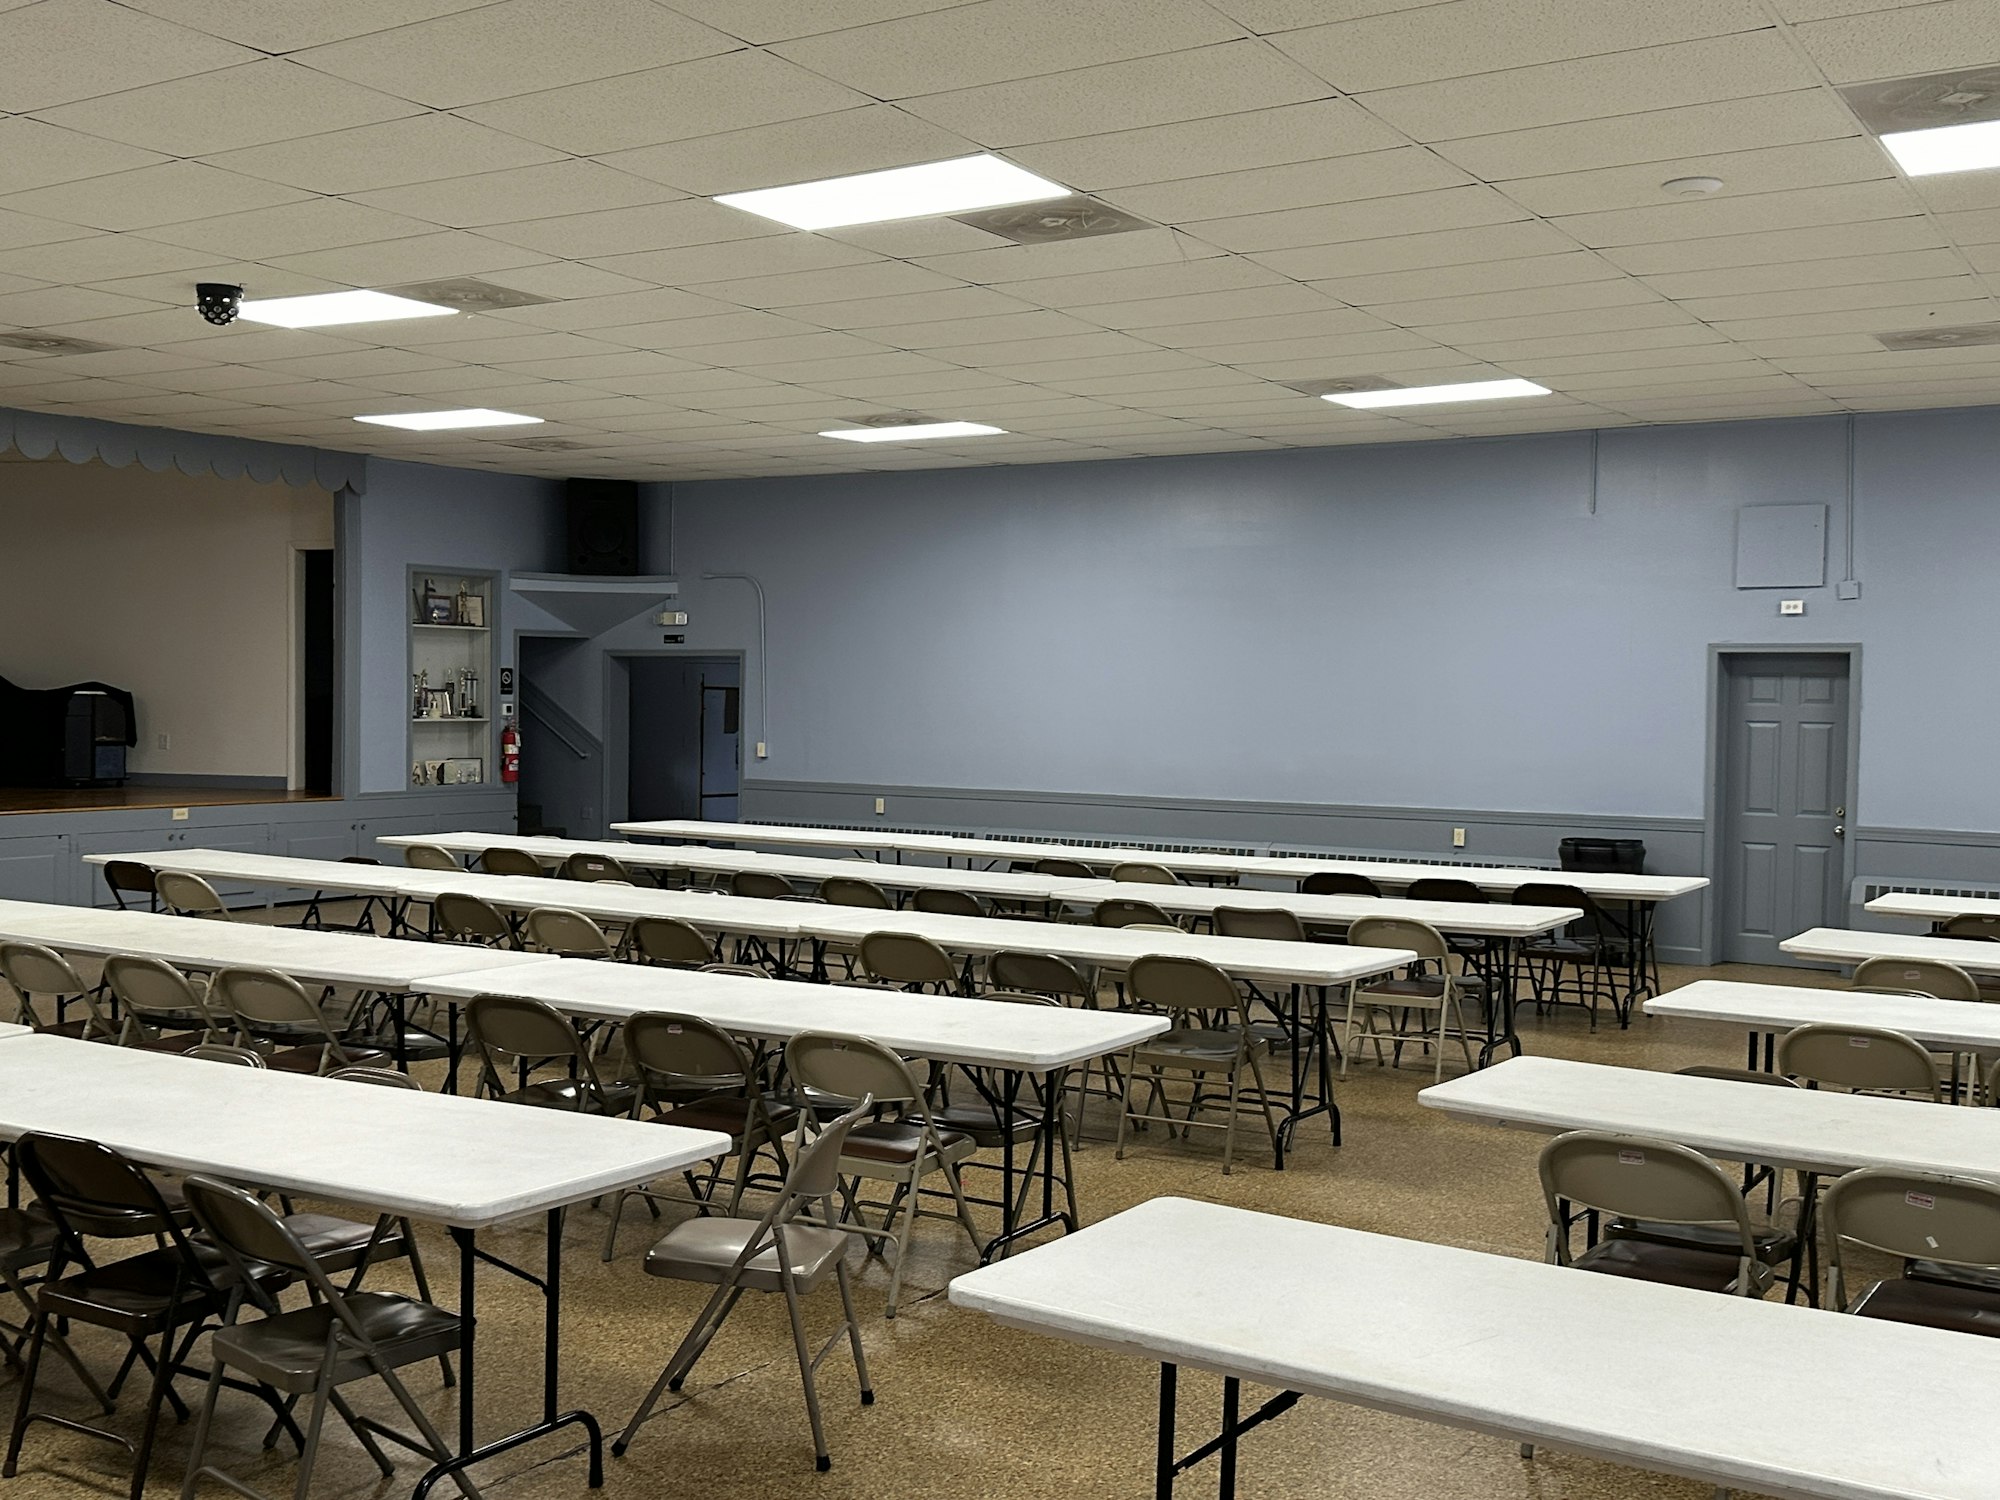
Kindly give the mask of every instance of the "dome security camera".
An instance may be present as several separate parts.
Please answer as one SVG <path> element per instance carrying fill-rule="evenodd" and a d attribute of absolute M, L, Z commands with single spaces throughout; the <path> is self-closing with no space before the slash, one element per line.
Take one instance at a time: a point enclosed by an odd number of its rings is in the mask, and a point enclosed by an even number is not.
<path fill-rule="evenodd" d="M 243 288 L 239 285 L 220 283 L 198 283 L 196 287 L 198 311 L 205 320 L 216 326 L 226 326 L 234 321 L 238 315 L 243 295 Z"/>

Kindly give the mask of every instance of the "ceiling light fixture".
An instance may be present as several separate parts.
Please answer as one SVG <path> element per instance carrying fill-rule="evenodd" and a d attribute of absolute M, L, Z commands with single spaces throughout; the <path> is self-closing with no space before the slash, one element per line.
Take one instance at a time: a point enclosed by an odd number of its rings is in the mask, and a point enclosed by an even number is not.
<path fill-rule="evenodd" d="M 1328 392 L 1321 399 L 1355 409 L 1368 409 L 1476 401 L 1553 394 L 1548 388 L 1524 379 L 1503 379 L 1432 386 L 1357 392 Z"/>
<path fill-rule="evenodd" d="M 714 201 L 801 229 L 817 230 L 923 217 L 940 216 L 1071 196 L 1070 190 L 988 153 L 973 156 L 792 185 L 717 196 Z"/>
<path fill-rule="evenodd" d="M 991 435 L 1005 435 L 1003 429 L 980 423 L 960 421 L 945 421 L 889 427 L 870 427 L 824 430 L 818 436 L 857 442 L 893 442 Z"/>
<path fill-rule="evenodd" d="M 455 315 L 458 310 L 377 291 L 361 289 L 338 292 L 242 301 L 238 315 L 244 321 L 296 329 L 405 319 Z"/>
<path fill-rule="evenodd" d="M 416 431 L 430 431 L 537 424 L 543 422 L 542 418 L 482 408 L 356 416 L 355 421 Z"/>
<path fill-rule="evenodd" d="M 1925 129 L 1881 134 L 1879 139 L 1905 173 L 1914 177 L 2000 167 L 2000 121 L 1991 120 Z"/>

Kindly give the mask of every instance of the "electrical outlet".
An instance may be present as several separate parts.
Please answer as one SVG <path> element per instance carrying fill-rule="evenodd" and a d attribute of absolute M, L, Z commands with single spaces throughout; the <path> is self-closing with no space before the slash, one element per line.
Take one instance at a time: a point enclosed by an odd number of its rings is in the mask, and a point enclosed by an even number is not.
<path fill-rule="evenodd" d="M 169 733 L 162 731 L 155 734 L 155 748 L 163 751 L 171 748 L 171 737 Z"/>
<path fill-rule="evenodd" d="M 886 799 L 880 797 L 874 798 L 874 810 L 877 815 L 881 815 L 885 813 L 886 809 Z"/>
<path fill-rule="evenodd" d="M 171 810 L 171 821 L 188 821 L 191 810 L 187 807 L 176 807 Z"/>
<path fill-rule="evenodd" d="M 1780 601 L 1778 613 L 1783 617 L 1803 617 L 1806 613 L 1806 602 L 1802 599 L 1786 599 Z"/>
<path fill-rule="evenodd" d="M 1464 848 L 1466 844 L 1466 830 L 1461 827 L 1454 827 L 1452 831 L 1452 848 Z"/>

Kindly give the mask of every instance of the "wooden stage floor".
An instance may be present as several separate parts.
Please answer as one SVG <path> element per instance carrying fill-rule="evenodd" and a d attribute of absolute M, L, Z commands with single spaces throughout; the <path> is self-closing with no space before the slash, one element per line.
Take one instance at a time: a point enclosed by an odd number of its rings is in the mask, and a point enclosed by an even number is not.
<path fill-rule="evenodd" d="M 60 813 L 64 812 L 169 808 L 173 807 L 288 803 L 339 800 L 327 794 L 277 789 L 168 784 L 98 788 L 47 788 L 0 787 L 0 815 Z"/>

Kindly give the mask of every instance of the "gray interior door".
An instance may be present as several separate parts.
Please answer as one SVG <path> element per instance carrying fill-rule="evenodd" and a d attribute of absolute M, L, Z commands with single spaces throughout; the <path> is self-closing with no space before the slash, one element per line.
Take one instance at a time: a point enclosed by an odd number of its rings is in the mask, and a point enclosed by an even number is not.
<path fill-rule="evenodd" d="M 1779 951 L 1779 942 L 1809 927 L 1845 925 L 1842 844 L 1847 819 L 1849 682 L 1846 656 L 1744 654 L 1724 658 L 1724 737 L 1719 914 L 1724 961 L 1782 964 L 1795 962 Z"/>

